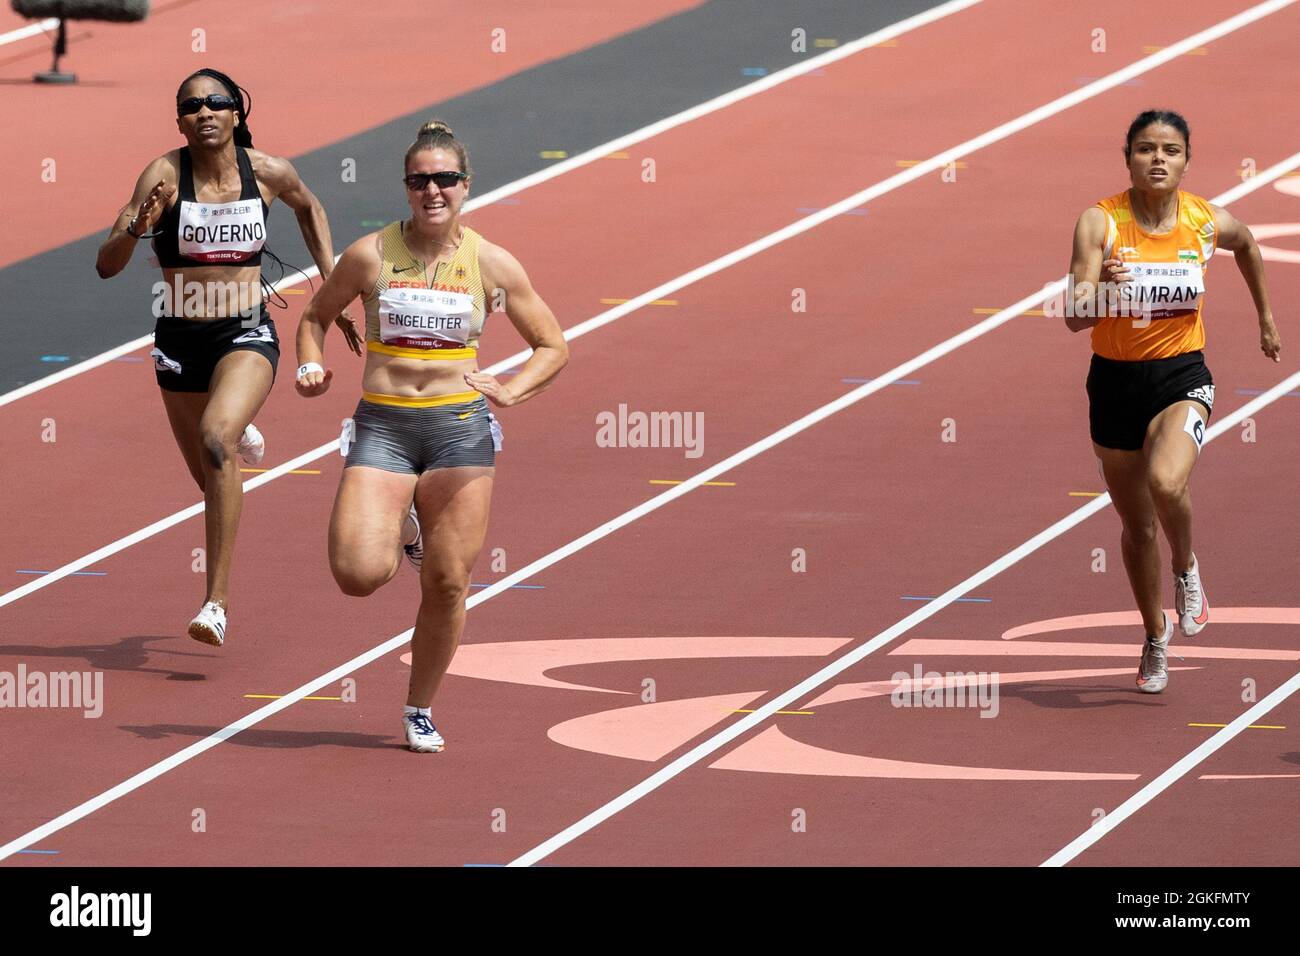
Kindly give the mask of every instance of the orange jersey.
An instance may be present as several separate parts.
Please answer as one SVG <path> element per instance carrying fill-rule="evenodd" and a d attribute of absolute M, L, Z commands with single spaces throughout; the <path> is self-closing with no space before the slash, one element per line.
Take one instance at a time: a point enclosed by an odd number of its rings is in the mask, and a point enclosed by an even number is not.
<path fill-rule="evenodd" d="M 1122 259 L 1135 280 L 1125 286 L 1123 302 L 1126 314 L 1101 318 L 1093 328 L 1091 341 L 1094 353 L 1116 361 L 1141 361 L 1166 358 L 1202 349 L 1206 341 L 1201 312 L 1205 294 L 1204 277 L 1217 242 L 1213 210 L 1207 200 L 1181 190 L 1177 193 L 1179 206 L 1175 229 L 1159 236 L 1142 231 L 1134 216 L 1128 189 L 1097 204 L 1108 216 L 1104 258 Z"/>

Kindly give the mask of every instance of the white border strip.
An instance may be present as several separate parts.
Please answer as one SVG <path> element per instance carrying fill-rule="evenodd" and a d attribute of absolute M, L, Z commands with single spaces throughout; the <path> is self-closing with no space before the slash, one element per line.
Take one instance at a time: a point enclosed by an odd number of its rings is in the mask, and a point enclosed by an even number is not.
<path fill-rule="evenodd" d="M 823 684 L 1017 563 L 1109 505 L 1111 500 L 1108 493 L 1093 499 L 860 646 L 847 653 L 735 723 L 724 728 L 663 768 L 533 849 L 513 860 L 508 866 L 531 866 L 663 785 L 780 710 L 786 709 Z M 1299 371 L 1237 410 L 1207 431 L 1206 443 L 1300 384 Z M 1268 709 L 1262 705 L 1272 700 L 1270 707 L 1286 697 L 1275 692 L 1197 750 L 1197 754 L 1220 737 L 1221 745 Z M 1134 798 L 1103 820 L 1115 820 L 1104 828 L 1099 822 L 1096 833 L 1086 833 L 1074 842 L 1078 844 L 1092 836 L 1091 843 L 1147 801 Z M 1185 758 L 1184 773 L 1216 748 L 1210 748 L 1198 759 Z M 1300 674 L 1283 687 L 1300 686 Z M 1159 792 L 1163 786 L 1151 793 L 1147 799 Z M 1133 803 L 1125 814 L 1119 814 Z"/>
<path fill-rule="evenodd" d="M 1095 822 L 1093 826 L 1040 865 L 1042 867 L 1062 867 L 1086 850 L 1246 729 L 1291 696 L 1300 686 L 1300 673 L 1297 673 L 1224 728 L 1205 741 L 1110 813 Z"/>
<path fill-rule="evenodd" d="M 504 185 L 466 202 L 462 212 L 467 213 L 591 163 L 605 156 L 759 94 L 814 70 L 978 4 L 984 0 L 951 0 L 946 3 L 901 21 L 721 95 Z M 120 356 L 151 343 L 153 336 L 149 334 L 13 390 L 0 396 L 0 407 L 104 364 Z M 299 284 L 303 279 L 296 278 L 275 284 L 277 290 Z M 313 266 L 303 271 L 304 275 L 314 279 L 320 271 Z"/>
<path fill-rule="evenodd" d="M 58 18 L 48 18 L 0 35 L 0 46 L 6 45 L 15 42 L 56 29 L 58 25 Z"/>

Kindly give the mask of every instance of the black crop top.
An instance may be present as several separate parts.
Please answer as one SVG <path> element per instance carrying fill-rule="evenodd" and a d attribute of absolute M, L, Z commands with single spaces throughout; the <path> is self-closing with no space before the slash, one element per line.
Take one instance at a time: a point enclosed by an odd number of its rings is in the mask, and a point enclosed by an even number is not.
<path fill-rule="evenodd" d="M 162 267 L 178 268 L 188 265 L 259 265 L 264 244 L 268 206 L 261 196 L 247 151 L 237 145 L 236 150 L 240 175 L 241 189 L 239 200 L 223 203 L 199 203 L 195 197 L 191 157 L 188 146 L 179 150 L 179 196 L 170 209 L 165 210 L 158 223 L 152 246 Z"/>

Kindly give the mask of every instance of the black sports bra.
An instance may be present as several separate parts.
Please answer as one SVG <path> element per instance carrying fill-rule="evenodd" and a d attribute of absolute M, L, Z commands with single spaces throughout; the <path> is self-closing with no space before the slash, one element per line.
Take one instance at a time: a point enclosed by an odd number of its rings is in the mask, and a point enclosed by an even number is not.
<path fill-rule="evenodd" d="M 175 203 L 162 214 L 153 240 L 153 248 L 162 267 L 178 268 L 188 265 L 260 265 L 262 250 L 265 243 L 268 206 L 261 196 L 246 149 L 236 146 L 241 186 L 240 199 L 224 203 L 202 203 L 196 200 L 193 182 L 192 162 L 188 146 L 179 150 L 179 195 Z"/>

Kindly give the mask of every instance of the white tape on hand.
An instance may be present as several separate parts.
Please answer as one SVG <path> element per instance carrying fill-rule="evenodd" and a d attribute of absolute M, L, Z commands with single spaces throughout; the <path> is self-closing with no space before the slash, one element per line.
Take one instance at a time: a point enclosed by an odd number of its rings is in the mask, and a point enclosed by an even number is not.
<path fill-rule="evenodd" d="M 300 379 L 312 372 L 324 372 L 323 368 L 320 364 L 313 362 L 308 362 L 300 366 L 297 371 L 297 378 Z"/>

